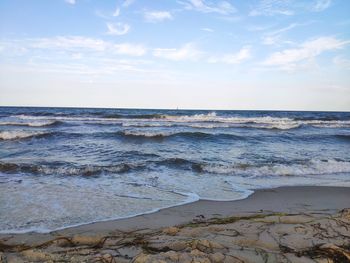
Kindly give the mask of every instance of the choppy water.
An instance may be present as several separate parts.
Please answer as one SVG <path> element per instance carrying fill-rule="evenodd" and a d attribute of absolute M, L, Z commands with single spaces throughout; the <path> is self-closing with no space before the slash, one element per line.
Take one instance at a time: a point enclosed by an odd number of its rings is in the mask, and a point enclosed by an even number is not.
<path fill-rule="evenodd" d="M 290 185 L 333 185 L 350 186 L 350 113 L 308 112 L 219 111 L 152 110 L 78 109 L 50 108 L 13 108 L 1 107 L 0 112 L 0 232 L 47 231 L 96 221 L 127 217 L 202 199 L 219 200 L 234 200 L 246 197 L 254 189 Z"/>

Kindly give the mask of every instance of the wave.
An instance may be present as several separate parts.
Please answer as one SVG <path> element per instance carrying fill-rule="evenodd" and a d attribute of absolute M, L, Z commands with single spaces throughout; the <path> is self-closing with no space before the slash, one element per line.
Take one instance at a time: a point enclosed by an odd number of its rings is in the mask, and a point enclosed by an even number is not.
<path fill-rule="evenodd" d="M 74 166 L 76 165 L 57 163 L 44 165 L 36 164 L 26 164 L 4 163 L 0 163 L 0 172 L 7 173 L 27 173 L 41 175 L 50 175 L 73 176 L 94 176 L 99 175 L 105 173 L 123 173 L 128 171 L 135 167 L 129 164 L 123 163 L 115 165 L 109 166 L 96 166 L 92 165 Z"/>
<path fill-rule="evenodd" d="M 214 138 L 229 139 L 243 139 L 245 138 L 237 135 L 221 133 L 215 133 L 193 132 L 162 132 L 152 131 L 154 132 L 148 131 L 121 131 L 116 134 L 125 138 L 134 139 L 163 139 L 177 137 L 192 139 L 210 139 Z"/>
<path fill-rule="evenodd" d="M 14 131 L 1 131 L 0 134 L 0 140 L 15 140 L 33 138 L 42 138 L 50 135 L 53 133 L 47 132 L 40 132 Z"/>
<path fill-rule="evenodd" d="M 201 171 L 214 174 L 221 174 L 232 175 L 249 176 L 247 177 L 256 176 L 295 176 L 318 175 L 322 175 L 340 173 L 350 173 L 350 162 L 346 161 L 342 161 L 331 159 L 329 160 L 313 160 L 307 161 L 303 163 L 297 162 L 295 163 L 291 162 L 287 164 L 285 163 L 274 163 L 258 165 L 258 164 L 241 163 L 233 165 L 207 164 L 201 164 Z"/>
<path fill-rule="evenodd" d="M 78 122 L 95 122 L 95 124 L 113 124 L 113 121 L 126 127 L 159 127 L 186 126 L 196 128 L 222 128 L 227 127 L 270 129 L 286 130 L 299 128 L 303 126 L 310 126 L 318 128 L 350 128 L 350 120 L 329 119 L 325 118 L 315 119 L 290 118 L 284 117 L 274 117 L 270 116 L 250 117 L 226 116 L 218 115 L 214 112 L 206 114 L 184 115 L 148 114 L 102 114 L 99 116 L 94 115 L 90 116 L 53 116 L 49 117 L 45 116 L 17 115 L 11 116 L 13 117 L 26 120 L 38 120 L 51 121 L 55 120 L 59 121 Z"/>
<path fill-rule="evenodd" d="M 37 127 L 49 127 L 56 126 L 62 124 L 62 122 L 61 121 L 53 120 L 55 121 L 50 121 L 32 122 L 0 122 L 0 125 L 3 126 L 20 126 Z"/>
<path fill-rule="evenodd" d="M 191 170 L 197 172 L 204 172 L 200 163 L 196 161 L 188 160 L 180 158 L 167 158 L 169 159 L 162 160 L 156 163 L 159 165 L 163 165 L 172 168 L 176 168 L 176 169 L 180 168 L 184 170 Z"/>
<path fill-rule="evenodd" d="M 159 114 L 106 114 L 101 116 L 104 118 L 113 119 L 160 119 L 164 118 L 165 115 Z"/>
<path fill-rule="evenodd" d="M 285 163 L 281 162 L 261 163 L 262 164 L 252 163 L 220 164 L 221 163 L 209 163 L 192 160 L 188 160 L 181 158 L 168 158 L 163 160 L 149 161 L 143 164 L 121 163 L 109 166 L 87 165 L 78 166 L 73 164 L 56 163 L 50 164 L 30 164 L 0 163 L 0 172 L 9 174 L 20 173 L 28 173 L 38 175 L 80 176 L 96 176 L 104 174 L 119 174 L 137 170 L 150 169 L 154 169 L 160 166 L 164 166 L 170 169 L 189 171 L 197 173 L 203 173 L 216 175 L 254 177 L 287 176 L 299 176 L 322 175 L 344 173 L 350 173 L 350 162 L 333 159 L 323 160 L 298 161 Z"/>

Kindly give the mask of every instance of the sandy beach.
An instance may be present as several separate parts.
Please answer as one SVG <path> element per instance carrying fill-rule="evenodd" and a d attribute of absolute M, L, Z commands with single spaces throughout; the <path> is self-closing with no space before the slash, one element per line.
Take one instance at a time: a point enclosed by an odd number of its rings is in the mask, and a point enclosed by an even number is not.
<path fill-rule="evenodd" d="M 157 212 L 125 219 L 94 223 L 47 233 L 0 234 L 0 246 L 2 262 L 350 262 L 350 188 L 342 187 L 306 187 L 282 187 L 273 189 L 259 190 L 244 200 L 224 202 L 208 201 L 203 200 L 193 203 L 161 210 Z"/>

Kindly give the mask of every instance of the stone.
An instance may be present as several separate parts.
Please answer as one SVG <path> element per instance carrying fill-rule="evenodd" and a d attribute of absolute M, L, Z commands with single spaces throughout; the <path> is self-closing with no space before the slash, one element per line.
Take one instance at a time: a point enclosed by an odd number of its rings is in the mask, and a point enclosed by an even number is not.
<path fill-rule="evenodd" d="M 178 261 L 179 257 L 179 256 L 176 252 L 172 251 L 167 251 L 169 252 L 162 253 L 163 256 L 173 261 Z"/>
<path fill-rule="evenodd" d="M 346 219 L 346 220 L 350 221 L 350 208 L 346 208 L 342 210 L 341 209 L 340 215 L 342 219 Z"/>
<path fill-rule="evenodd" d="M 167 234 L 168 235 L 174 236 L 175 235 L 180 231 L 180 229 L 176 227 L 171 227 L 163 229 L 163 233 Z"/>
<path fill-rule="evenodd" d="M 291 215 L 287 216 L 281 216 L 280 219 L 280 223 L 291 224 L 301 224 L 310 222 L 314 219 L 313 218 L 305 215 Z"/>
<path fill-rule="evenodd" d="M 117 263 L 113 256 L 110 254 L 106 254 L 102 256 L 103 260 L 107 261 L 105 262 L 113 263 Z"/>
<path fill-rule="evenodd" d="M 99 236 L 85 236 L 75 235 L 77 236 L 73 236 L 72 241 L 74 244 L 79 245 L 87 245 L 91 246 L 96 245 L 100 242 L 102 238 Z"/>
<path fill-rule="evenodd" d="M 142 253 L 136 257 L 133 262 L 136 263 L 147 263 L 150 259 L 151 258 L 150 255 L 147 255 Z"/>
<path fill-rule="evenodd" d="M 30 249 L 31 250 L 26 250 L 21 252 L 22 255 L 26 258 L 32 261 L 47 261 L 51 260 L 51 258 L 49 254 L 43 252 L 37 251 Z"/>
<path fill-rule="evenodd" d="M 210 260 L 214 263 L 219 263 L 224 261 L 225 257 L 222 253 L 217 252 L 213 254 L 212 254 L 209 256 Z"/>
<path fill-rule="evenodd" d="M 191 263 L 192 261 L 192 257 L 191 257 L 186 253 L 181 253 L 179 256 L 179 262 L 184 263 Z"/>
<path fill-rule="evenodd" d="M 195 249 L 191 251 L 190 254 L 191 256 L 200 257 L 204 257 L 206 254 L 201 251 L 197 249 Z"/>
<path fill-rule="evenodd" d="M 176 241 L 178 242 L 173 242 L 169 244 L 168 243 L 168 247 L 172 250 L 176 251 L 180 251 L 186 249 L 186 248 L 188 245 L 186 242 L 182 241 Z"/>

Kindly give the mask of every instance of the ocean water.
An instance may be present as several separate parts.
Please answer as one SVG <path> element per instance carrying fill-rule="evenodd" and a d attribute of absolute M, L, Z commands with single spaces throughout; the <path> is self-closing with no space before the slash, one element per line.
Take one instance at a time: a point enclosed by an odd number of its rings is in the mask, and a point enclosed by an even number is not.
<path fill-rule="evenodd" d="M 92 222 L 133 216 L 202 199 L 213 200 L 235 200 L 245 198 L 256 189 L 292 185 L 313 185 L 350 186 L 350 113 L 322 112 L 242 111 L 139 110 L 135 109 L 80 109 L 58 108 L 24 108 L 0 107 L 0 232 L 23 232 L 34 231 L 43 232 Z"/>

